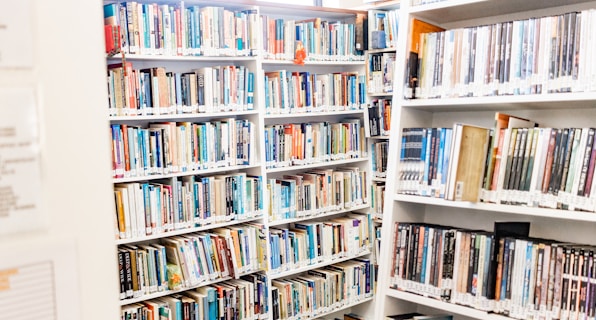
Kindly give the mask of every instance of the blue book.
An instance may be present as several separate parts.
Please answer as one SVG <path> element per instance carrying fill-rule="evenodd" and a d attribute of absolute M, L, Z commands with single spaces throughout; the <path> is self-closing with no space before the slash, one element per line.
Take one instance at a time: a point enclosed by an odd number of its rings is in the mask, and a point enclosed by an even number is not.
<path fill-rule="evenodd" d="M 310 73 L 308 72 L 302 72 L 300 73 L 301 79 L 301 87 L 304 92 L 305 99 L 304 104 L 305 107 L 312 107 L 312 97 L 310 77 Z"/>
<path fill-rule="evenodd" d="M 278 235 L 270 233 L 269 242 L 270 242 L 271 252 L 271 269 L 274 270 L 278 269 L 279 267 L 276 257 L 278 257 L 279 256 L 278 251 L 275 250 L 276 246 L 275 243 L 277 240 Z"/>
<path fill-rule="evenodd" d="M 204 306 L 206 317 L 205 319 L 218 319 L 218 305 L 217 292 L 215 288 L 209 286 L 205 287 L 201 287 L 196 290 L 207 297 Z"/>
<path fill-rule="evenodd" d="M 211 190 L 211 183 L 209 178 L 207 177 L 201 177 L 201 182 L 203 186 L 203 197 L 204 201 L 203 205 L 204 209 L 204 219 L 208 219 L 212 216 L 211 207 L 211 200 L 210 198 L 211 192 L 216 192 L 213 190 Z"/>
<path fill-rule="evenodd" d="M 182 181 L 178 180 L 176 180 L 175 184 L 175 188 L 176 192 L 174 193 L 176 197 L 175 200 L 174 198 L 176 204 L 175 209 L 175 214 L 177 217 L 176 225 L 175 229 L 177 229 L 182 228 L 182 224 L 185 222 L 183 208 L 183 202 Z"/>
<path fill-rule="evenodd" d="M 305 230 L 308 236 L 307 239 L 308 256 L 311 261 L 310 263 L 314 263 L 317 258 L 317 236 L 315 227 L 316 227 L 314 223 L 296 223 L 294 226 L 296 229 Z"/>
<path fill-rule="evenodd" d="M 216 271 L 214 267 L 213 253 L 211 244 L 211 240 L 209 235 L 201 235 L 200 234 L 199 239 L 203 247 L 204 253 L 205 251 L 205 259 L 207 264 L 208 272 L 207 271 L 208 278 L 213 278 L 211 277 Z"/>
<path fill-rule="evenodd" d="M 442 173 L 440 184 L 441 182 L 441 190 L 442 192 L 440 196 L 442 199 L 444 196 L 445 188 L 442 186 L 446 186 L 448 173 L 450 164 L 450 153 L 452 145 L 453 133 L 453 128 L 447 128 L 446 130 L 444 148 L 443 160 L 442 169 Z"/>
<path fill-rule="evenodd" d="M 181 73 L 176 72 L 178 73 L 173 73 L 173 74 L 175 78 L 176 100 L 176 106 L 180 107 L 181 106 L 183 105 L 182 92 L 182 86 Z"/>
<path fill-rule="evenodd" d="M 148 183 L 142 183 L 141 186 L 142 191 L 143 195 L 143 199 L 145 218 L 145 225 L 146 227 L 145 234 L 149 235 L 152 233 L 151 222 L 151 216 L 150 195 L 150 187 Z"/>

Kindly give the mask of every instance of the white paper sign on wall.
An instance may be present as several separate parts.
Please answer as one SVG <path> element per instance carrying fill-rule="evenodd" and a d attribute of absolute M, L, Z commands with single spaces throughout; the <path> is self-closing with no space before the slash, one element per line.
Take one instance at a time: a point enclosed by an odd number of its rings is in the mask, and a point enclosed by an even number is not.
<path fill-rule="evenodd" d="M 0 68 L 29 68 L 33 67 L 33 52 L 32 15 L 33 13 L 30 0 L 19 0 L 4 4 L 0 14 Z"/>
<path fill-rule="evenodd" d="M 39 122 L 34 88 L 0 88 L 0 234 L 20 232 L 26 230 L 37 229 L 48 224 L 41 207 L 41 181 L 40 156 Z"/>

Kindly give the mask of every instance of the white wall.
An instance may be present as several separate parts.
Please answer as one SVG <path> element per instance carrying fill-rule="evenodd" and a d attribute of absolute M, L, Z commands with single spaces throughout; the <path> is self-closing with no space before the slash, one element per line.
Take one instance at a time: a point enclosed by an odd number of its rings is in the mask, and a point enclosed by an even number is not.
<path fill-rule="evenodd" d="M 72 319 L 97 320 L 119 319 L 117 300 L 118 296 L 117 271 L 113 227 L 113 204 L 110 179 L 111 169 L 109 132 L 106 109 L 107 93 L 105 82 L 105 60 L 103 52 L 103 33 L 102 2 L 98 0 L 31 0 L 31 7 L 34 54 L 34 69 L 0 69 L 0 87 L 13 87 L 32 86 L 36 88 L 40 112 L 41 160 L 42 189 L 41 194 L 42 208 L 49 218 L 47 229 L 18 234 L 0 236 L 0 253 L 18 249 L 25 253 L 30 249 L 59 242 L 66 242 L 76 247 L 76 264 L 78 289 L 57 298 L 59 303 L 66 301 L 75 301 L 74 308 L 80 310 Z M 10 10 L 14 2 L 3 1 L 1 10 Z M 59 309 L 57 319 L 71 319 Z"/>

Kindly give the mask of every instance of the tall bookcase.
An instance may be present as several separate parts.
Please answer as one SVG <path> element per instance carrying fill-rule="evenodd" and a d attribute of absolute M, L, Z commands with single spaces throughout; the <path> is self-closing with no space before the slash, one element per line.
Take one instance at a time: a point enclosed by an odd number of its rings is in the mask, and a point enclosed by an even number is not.
<path fill-rule="evenodd" d="M 231 257 L 226 258 L 225 247 L 218 258 L 229 262 L 227 274 L 194 276 L 170 266 L 169 275 L 182 276 L 186 282 L 172 289 L 171 283 L 145 293 L 129 292 L 121 286 L 121 310 L 134 310 L 148 301 L 159 304 L 163 300 L 173 309 L 177 299 L 198 288 L 214 287 L 223 290 L 235 287 L 238 293 L 254 285 L 255 304 L 260 312 L 255 318 L 275 319 L 273 308 L 300 286 L 319 285 L 338 277 L 350 282 L 342 298 L 326 302 L 315 310 L 311 301 L 295 300 L 292 307 L 304 310 L 300 317 L 315 318 L 348 311 L 353 307 L 372 307 L 373 294 L 372 271 L 369 258 L 372 245 L 372 223 L 369 208 L 370 166 L 364 128 L 364 111 L 366 103 L 364 57 L 347 39 L 356 37 L 350 25 L 363 18 L 367 12 L 357 11 L 236 1 L 223 4 L 213 1 L 185 3 L 186 9 L 196 5 L 198 18 L 202 8 L 215 7 L 235 12 L 234 17 L 245 34 L 244 51 L 217 48 L 206 50 L 167 54 L 154 50 L 114 55 L 108 58 L 112 107 L 110 119 L 113 140 L 114 182 L 116 205 L 117 246 L 121 265 L 126 267 L 128 255 L 136 251 L 155 252 L 159 258 L 193 261 L 182 254 L 185 244 L 201 241 L 222 241 L 230 248 Z M 237 82 L 245 97 L 233 108 L 226 102 L 212 109 L 182 107 L 177 109 L 167 104 L 156 114 L 126 115 L 130 106 L 142 103 L 135 99 L 115 105 L 115 99 L 135 86 L 141 91 L 147 86 L 156 85 L 159 90 L 185 84 L 185 77 L 208 77 L 203 69 L 219 69 L 223 78 L 234 72 L 246 80 Z M 121 151 L 135 129 L 146 132 L 150 149 L 154 140 L 172 141 L 187 136 L 180 130 L 208 130 L 202 140 L 189 143 L 224 149 L 221 158 L 194 165 L 178 154 L 165 169 L 151 169 L 145 174 L 123 170 L 137 156 Z M 117 213 L 130 211 L 118 197 L 128 198 L 133 193 L 150 200 L 136 200 L 146 213 L 164 204 L 147 209 L 142 203 L 152 203 L 152 188 L 164 199 L 174 198 L 171 205 L 186 209 L 180 216 L 140 216 L 139 225 L 155 220 L 164 222 L 163 230 L 157 225 L 148 236 L 137 227 L 137 236 L 127 234 L 126 213 L 121 218 Z M 303 66 L 293 63 L 295 38 L 286 38 L 302 20 L 302 40 L 307 56 Z M 334 29 L 328 43 L 333 54 L 321 53 L 326 41 L 313 45 L 321 36 L 306 31 L 310 27 Z M 115 85 L 113 79 L 139 72 L 147 73 L 146 83 Z M 207 219 L 214 207 L 206 204 L 207 199 L 222 204 L 226 213 Z M 163 6 L 174 16 L 182 2 L 173 1 Z M 249 245 L 235 243 L 234 234 L 240 238 L 239 228 L 246 234 Z M 183 153 L 182 146 L 161 146 L 156 141 L 154 151 L 176 148 Z M 119 274 L 126 287 L 127 267 Z M 186 95 L 171 91 L 173 101 Z M 193 194 L 193 187 L 206 192 L 203 196 Z M 200 147 L 191 157 L 205 156 Z M 210 91 L 206 86 L 198 95 L 208 95 Z M 159 95 L 152 89 L 154 105 Z M 284 21 L 298 21 L 284 26 Z M 214 191 L 218 196 L 206 197 Z M 200 294 L 210 295 L 200 288 Z M 226 135 L 231 142 L 226 146 Z"/>
<path fill-rule="evenodd" d="M 530 237 L 594 246 L 596 242 L 592 232 L 596 220 L 593 212 L 552 209 L 543 207 L 476 202 L 450 201 L 426 196 L 399 194 L 400 172 L 408 169 L 400 164 L 400 151 L 405 138 L 402 134 L 404 128 L 453 128 L 454 123 L 465 123 L 493 129 L 495 122 L 495 112 L 505 113 L 535 121 L 542 127 L 564 128 L 575 127 L 580 128 L 595 127 L 593 104 L 596 94 L 592 91 L 519 95 L 502 95 L 424 99 L 405 99 L 407 66 L 412 30 L 411 19 L 415 18 L 449 30 L 531 18 L 558 15 L 570 12 L 596 8 L 596 1 L 517 1 L 447 0 L 414 6 L 410 4 L 414 1 L 405 1 L 401 3 L 399 42 L 397 54 L 396 79 L 403 86 L 396 86 L 394 100 L 385 203 L 379 273 L 379 284 L 376 305 L 378 319 L 391 314 L 410 312 L 433 313 L 451 313 L 458 319 L 508 319 L 508 317 L 430 297 L 434 294 L 423 286 L 397 289 L 390 287 L 395 249 L 396 223 L 422 223 L 460 228 L 493 231 L 494 223 L 500 221 L 530 221 Z"/>

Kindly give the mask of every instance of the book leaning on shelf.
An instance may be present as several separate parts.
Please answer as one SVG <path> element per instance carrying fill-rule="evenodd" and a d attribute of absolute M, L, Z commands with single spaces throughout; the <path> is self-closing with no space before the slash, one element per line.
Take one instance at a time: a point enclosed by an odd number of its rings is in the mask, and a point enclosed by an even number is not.
<path fill-rule="evenodd" d="M 243 224 L 233 227 L 212 229 L 208 232 L 193 233 L 162 239 L 158 242 L 134 245 L 124 245 L 119 248 L 118 257 L 120 268 L 120 277 L 121 299 L 137 298 L 157 292 L 177 291 L 197 287 L 203 283 L 219 279 L 238 278 L 243 275 L 263 269 L 266 258 L 263 226 L 254 224 Z"/>
<path fill-rule="evenodd" d="M 121 311 L 121 318 L 126 319 L 156 319 L 160 316 L 171 319 L 192 319 L 203 320 L 216 319 L 236 316 L 240 319 L 252 319 L 256 317 L 261 317 L 267 314 L 267 292 L 266 277 L 257 274 L 244 276 L 239 279 L 232 280 L 171 295 L 124 306 Z"/>
<path fill-rule="evenodd" d="M 271 249 L 271 271 L 276 273 L 343 258 L 356 257 L 372 249 L 372 223 L 370 215 L 350 214 L 323 222 L 313 222 L 295 223 L 288 229 L 271 228 L 269 238 Z"/>
<path fill-rule="evenodd" d="M 301 275 L 281 280 L 272 280 L 272 295 L 274 319 L 302 318 L 313 318 L 331 312 L 344 306 L 371 297 L 374 291 L 370 261 L 363 259 L 351 260 L 319 269 L 311 270 Z"/>
<path fill-rule="evenodd" d="M 478 201 L 485 171 L 484 166 L 489 142 L 490 130 L 485 128 L 464 124 L 455 124 L 453 128 L 404 128 L 402 136 L 402 147 L 400 159 L 400 179 L 398 183 L 398 192 L 408 194 L 437 197 L 452 200 Z"/>

